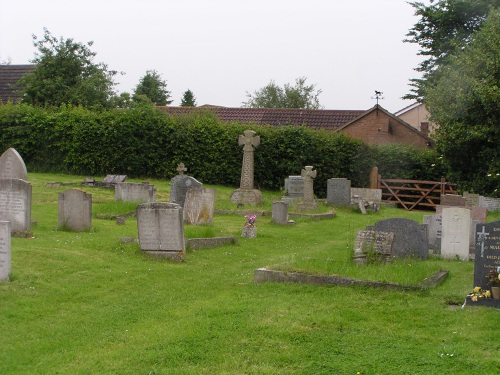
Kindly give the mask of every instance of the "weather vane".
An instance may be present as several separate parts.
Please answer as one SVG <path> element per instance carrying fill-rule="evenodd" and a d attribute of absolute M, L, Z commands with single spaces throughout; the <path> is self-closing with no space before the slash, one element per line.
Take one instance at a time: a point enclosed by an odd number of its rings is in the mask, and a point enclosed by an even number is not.
<path fill-rule="evenodd" d="M 381 100 L 385 98 L 383 97 L 382 96 L 383 92 L 375 90 L 375 96 L 370 99 L 376 99 L 377 103 L 377 106 L 380 99 Z"/>

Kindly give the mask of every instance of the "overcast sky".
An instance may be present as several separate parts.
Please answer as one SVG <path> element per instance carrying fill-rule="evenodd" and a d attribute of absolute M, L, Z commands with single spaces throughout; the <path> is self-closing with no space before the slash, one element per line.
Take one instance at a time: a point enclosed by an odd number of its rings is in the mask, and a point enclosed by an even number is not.
<path fill-rule="evenodd" d="M 407 32 L 418 20 L 414 15 L 414 9 L 405 1 L 397 0 L 104 0 L 0 0 L 0 61 L 10 60 L 12 64 L 28 64 L 33 58 L 36 50 L 32 42 L 32 34 L 42 37 L 44 26 L 56 37 L 72 38 L 79 42 L 95 41 L 91 50 L 97 53 L 94 61 L 106 63 L 110 69 L 126 73 L 115 77 L 118 92 L 132 92 L 147 70 L 156 70 L 167 83 L 174 105 L 179 105 L 184 92 L 189 89 L 194 93 L 198 105 L 209 104 L 239 108 L 246 99 L 246 92 L 252 93 L 265 86 L 273 79 L 277 85 L 294 84 L 297 77 L 307 77 L 306 84 L 315 84 L 322 92 L 318 99 L 325 109 L 367 109 L 375 105 L 374 90 L 382 91 L 384 99 L 379 103 L 392 113 L 413 103 L 400 98 L 409 91 L 409 79 L 420 76 L 414 69 L 423 58 L 417 56 L 418 46 L 402 42 Z"/>

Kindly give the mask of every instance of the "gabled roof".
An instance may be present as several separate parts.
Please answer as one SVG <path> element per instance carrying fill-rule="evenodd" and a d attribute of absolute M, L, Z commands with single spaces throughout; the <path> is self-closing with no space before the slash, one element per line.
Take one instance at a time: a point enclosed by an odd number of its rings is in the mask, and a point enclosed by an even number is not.
<path fill-rule="evenodd" d="M 303 125 L 315 129 L 336 130 L 366 112 L 365 110 L 323 110 L 301 109 L 275 108 L 242 108 L 220 107 L 205 107 L 201 108 L 197 107 L 156 107 L 172 115 L 185 115 L 199 111 L 210 111 L 222 121 L 227 122 L 231 122 L 252 123 L 260 125 L 271 125 L 275 126 L 286 125 Z"/>
<path fill-rule="evenodd" d="M 22 76 L 33 71 L 35 65 L 0 65 L 0 102 L 6 103 L 9 99 L 13 101 L 17 101 L 20 99 L 20 95 L 15 91 L 19 89 L 14 86 L 19 80 Z"/>
<path fill-rule="evenodd" d="M 407 112 L 420 106 L 425 105 L 422 103 L 416 102 L 394 113 L 395 116 L 399 116 Z"/>

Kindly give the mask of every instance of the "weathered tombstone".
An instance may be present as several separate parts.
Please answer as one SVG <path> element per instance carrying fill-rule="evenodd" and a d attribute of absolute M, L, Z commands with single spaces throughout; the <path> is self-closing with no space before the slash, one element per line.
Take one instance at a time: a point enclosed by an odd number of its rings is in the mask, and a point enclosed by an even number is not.
<path fill-rule="evenodd" d="M 302 201 L 297 204 L 295 208 L 297 211 L 301 211 L 314 210 L 317 206 L 314 196 L 313 180 L 317 175 L 317 171 L 313 170 L 313 166 L 306 166 L 301 170 L 301 175 L 304 179 L 304 195 Z"/>
<path fill-rule="evenodd" d="M 500 220 L 485 224 L 478 224 L 476 228 L 476 243 L 475 250 L 474 273 L 474 287 L 478 286 L 485 290 L 490 290 L 486 276 L 490 270 L 498 269 L 500 266 Z"/>
<path fill-rule="evenodd" d="M 440 199 L 440 205 L 445 206 L 457 206 L 461 207 L 466 205 L 466 198 L 460 195 L 452 194 L 441 194 Z"/>
<path fill-rule="evenodd" d="M 11 272 L 11 229 L 9 221 L 0 221 L 0 281 L 9 280 Z"/>
<path fill-rule="evenodd" d="M 138 238 L 140 249 L 145 252 L 152 255 L 156 255 L 178 260 L 185 258 L 185 247 L 183 217 L 183 210 L 180 205 L 173 203 L 149 203 L 139 205 L 136 210 L 137 223 L 138 227 Z"/>
<path fill-rule="evenodd" d="M 184 207 L 186 196 L 188 189 L 202 187 L 202 183 L 198 181 L 194 178 L 190 176 L 182 174 L 179 174 L 171 179 L 170 202 L 178 204 L 182 207 Z"/>
<path fill-rule="evenodd" d="M 153 184 L 149 184 L 148 182 L 140 183 L 126 183 L 122 182 L 116 184 L 115 189 L 115 200 L 119 200 L 129 202 L 150 203 L 154 203 L 156 200 L 156 190 Z"/>
<path fill-rule="evenodd" d="M 478 221 L 481 223 L 487 222 L 486 221 L 487 216 L 487 212 L 486 208 L 482 207 L 469 206 L 464 208 L 467 208 L 470 212 L 470 214 L 471 220 Z M 448 207 L 450 206 L 445 206 L 439 205 L 437 206 L 436 207 L 436 213 L 441 215 L 443 208 Z"/>
<path fill-rule="evenodd" d="M 480 196 L 479 201 L 479 206 L 487 209 L 487 211 L 493 211 L 500 210 L 500 198 L 495 198 Z"/>
<path fill-rule="evenodd" d="M 327 180 L 327 203 L 332 205 L 343 206 L 349 205 L 351 202 L 351 181 L 345 178 L 332 178 Z"/>
<path fill-rule="evenodd" d="M 259 205 L 262 201 L 262 194 L 258 189 L 254 189 L 254 148 L 260 146 L 260 137 L 255 135 L 256 133 L 251 130 L 245 130 L 243 135 L 240 135 L 238 141 L 240 146 L 243 145 L 243 156 L 241 177 L 240 184 L 240 188 L 232 192 L 230 197 L 230 201 L 239 204 Z"/>
<path fill-rule="evenodd" d="M 428 236 L 428 242 L 429 252 L 432 252 L 434 254 L 441 254 L 441 247 L 442 225 L 442 214 L 435 214 L 433 215 L 424 215 L 423 220 L 423 224 L 427 224 Z"/>
<path fill-rule="evenodd" d="M 0 157 L 0 179 L 16 179 L 27 180 L 27 170 L 24 162 L 22 158 L 18 152 L 12 148 L 8 148 Z"/>
<path fill-rule="evenodd" d="M 89 230 L 92 226 L 92 195 L 78 189 L 72 189 L 59 193 L 58 206 L 58 229 L 65 229 L 73 231 L 82 231 Z"/>
<path fill-rule="evenodd" d="M 31 212 L 32 190 L 31 184 L 24 180 L 18 179 L 0 179 L 0 220 L 9 221 L 11 222 L 11 231 L 22 231 L 29 232 L 31 221 Z"/>
<path fill-rule="evenodd" d="M 183 213 L 184 222 L 191 224 L 211 224 L 212 222 L 215 209 L 215 197 L 216 193 L 215 189 L 209 189 L 198 187 L 194 188 L 191 188 L 187 190 L 185 198 Z"/>
<path fill-rule="evenodd" d="M 290 176 L 286 179 L 285 180 L 285 184 L 286 196 L 290 198 L 297 198 L 302 199 L 304 196 L 304 177 L 300 176 Z"/>
<path fill-rule="evenodd" d="M 458 256 L 461 260 L 469 260 L 470 222 L 470 212 L 468 209 L 460 207 L 448 207 L 443 209 L 442 214 L 442 227 L 441 250 L 441 256 L 444 258 L 452 259 Z"/>
<path fill-rule="evenodd" d="M 385 232 L 370 230 L 358 230 L 356 236 L 354 247 L 354 254 L 355 256 L 363 254 L 367 254 L 371 253 L 378 254 L 388 257 L 392 256 L 392 250 L 394 238 L 394 232 Z"/>
<path fill-rule="evenodd" d="M 465 206 L 472 207 L 478 207 L 479 205 L 480 194 L 473 194 L 471 193 L 465 192 L 464 191 L 463 196 L 465 199 Z"/>
<path fill-rule="evenodd" d="M 283 201 L 275 201 L 272 205 L 272 221 L 277 224 L 283 225 L 287 225 L 288 223 L 288 203 Z"/>
<path fill-rule="evenodd" d="M 351 204 L 359 207 L 363 214 L 366 214 L 366 210 L 367 208 L 374 211 L 378 211 L 380 207 L 382 200 L 382 189 L 355 188 L 351 188 Z"/>
<path fill-rule="evenodd" d="M 367 227 L 367 229 L 385 232 L 394 232 L 394 238 L 392 250 L 392 256 L 404 258 L 411 257 L 421 258 L 424 259 L 428 257 L 428 249 L 427 226 L 424 224 L 420 224 L 413 220 L 401 218 L 394 218 L 377 221 L 373 227 Z"/>

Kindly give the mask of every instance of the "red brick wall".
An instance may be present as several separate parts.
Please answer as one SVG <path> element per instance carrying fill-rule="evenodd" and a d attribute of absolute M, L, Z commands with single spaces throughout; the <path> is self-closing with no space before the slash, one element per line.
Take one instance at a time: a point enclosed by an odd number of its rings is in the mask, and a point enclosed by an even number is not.
<path fill-rule="evenodd" d="M 383 111 L 375 109 L 355 122 L 340 130 L 342 132 L 354 138 L 360 139 L 371 145 L 377 145 L 397 143 L 412 146 L 423 149 L 429 149 L 427 143 L 427 139 L 423 136 L 402 124 L 395 119 L 390 117 Z"/>

